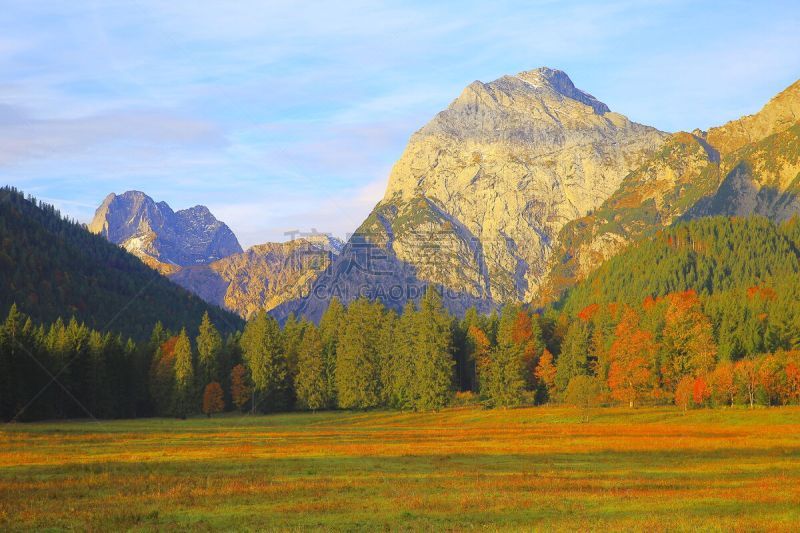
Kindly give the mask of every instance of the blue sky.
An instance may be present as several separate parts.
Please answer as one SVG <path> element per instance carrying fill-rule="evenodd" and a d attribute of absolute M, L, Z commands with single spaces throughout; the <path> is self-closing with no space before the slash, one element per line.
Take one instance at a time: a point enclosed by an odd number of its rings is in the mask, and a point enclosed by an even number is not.
<path fill-rule="evenodd" d="M 234 229 L 244 246 L 284 238 L 285 231 L 316 229 L 344 236 L 356 228 L 382 194 L 391 168 L 410 135 L 450 102 L 467 84 L 545 65 L 565 70 L 576 84 L 632 119 L 670 131 L 715 125 L 757 110 L 772 96 L 800 77 L 800 1 L 671 1 L 384 2 L 154 1 L 4 1 L 0 16 L 0 180 L 54 203 L 71 216 L 87 222 L 106 193 L 138 188 L 178 209 L 202 203 Z"/>

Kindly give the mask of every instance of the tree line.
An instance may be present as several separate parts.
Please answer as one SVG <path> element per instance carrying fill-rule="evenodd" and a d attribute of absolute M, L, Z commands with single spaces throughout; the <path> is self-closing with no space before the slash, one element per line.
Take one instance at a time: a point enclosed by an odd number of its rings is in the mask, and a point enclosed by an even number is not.
<path fill-rule="evenodd" d="M 747 330 L 748 346 L 774 348 L 767 352 L 743 355 L 725 348 L 730 332 L 719 326 L 719 303 L 689 290 L 648 298 L 637 304 L 591 304 L 573 314 L 553 309 L 537 313 L 523 306 L 507 305 L 499 313 L 480 315 L 472 308 L 460 321 L 447 312 L 436 290 L 429 289 L 418 304 L 408 303 L 400 314 L 375 301 L 358 299 L 346 307 L 334 299 L 318 325 L 291 317 L 282 325 L 266 313 L 257 313 L 242 330 L 224 337 L 206 314 L 195 336 L 156 324 L 148 341 L 139 342 L 91 329 L 73 319 L 38 326 L 13 306 L 0 330 L 0 400 L 3 420 L 81 417 L 187 416 L 236 410 L 250 412 L 384 408 L 422 411 L 469 403 L 495 408 L 564 402 L 585 407 L 601 404 L 627 406 L 677 404 L 680 408 L 800 404 L 800 338 L 768 329 L 765 315 L 777 298 L 768 286 L 753 286 L 737 301 L 754 319 L 740 326 Z"/>

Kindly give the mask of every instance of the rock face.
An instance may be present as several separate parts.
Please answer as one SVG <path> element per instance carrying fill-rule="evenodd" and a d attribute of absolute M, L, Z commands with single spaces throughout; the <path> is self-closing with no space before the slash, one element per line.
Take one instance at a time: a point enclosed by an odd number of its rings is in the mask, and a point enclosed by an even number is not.
<path fill-rule="evenodd" d="M 476 303 L 488 306 L 504 302 L 529 300 L 538 287 L 560 229 L 568 222 L 600 206 L 619 186 L 624 176 L 639 166 L 660 147 L 666 135 L 653 128 L 634 123 L 576 87 L 564 72 L 542 68 L 486 83 L 471 83 L 454 102 L 414 135 L 392 171 L 385 196 L 358 230 L 331 272 L 317 280 L 327 291 L 349 301 L 362 292 L 376 297 L 399 285 L 408 289 L 434 283 L 452 292 L 448 304 L 455 312 Z M 314 318 L 326 302 L 305 302 L 297 307 Z M 369 268 L 354 270 L 351 265 L 372 254 Z M 402 305 L 404 299 L 389 298 L 388 304 Z M 364 253 L 371 245 L 376 250 Z"/>
<path fill-rule="evenodd" d="M 243 251 L 236 237 L 226 224 L 217 220 L 205 206 L 197 206 L 175 212 L 164 202 L 156 202 L 144 193 L 137 191 L 129 191 L 119 195 L 109 194 L 96 211 L 94 218 L 88 227 L 92 232 L 103 236 L 141 258 L 147 264 L 165 274 L 177 271 L 180 267 L 206 264 Z"/>
<path fill-rule="evenodd" d="M 708 131 L 680 132 L 670 136 L 662 148 L 641 166 L 626 176 L 617 191 L 594 212 L 571 222 L 562 229 L 558 239 L 559 245 L 551 260 L 548 274 L 535 301 L 541 303 L 551 302 L 577 281 L 583 279 L 603 262 L 634 241 L 649 236 L 678 219 L 717 215 L 761 215 L 776 221 L 784 220 L 800 212 L 800 80 L 775 97 L 756 114 L 744 117 Z"/>
<path fill-rule="evenodd" d="M 171 280 L 198 295 L 206 301 L 235 312 L 245 318 L 263 309 L 268 311 L 290 300 L 301 298 L 307 293 L 312 283 L 337 257 L 342 245 L 337 239 L 324 236 L 300 238 L 283 243 L 270 243 L 254 246 L 243 252 L 203 265 L 186 267 L 169 275 Z"/>
<path fill-rule="evenodd" d="M 104 236 L 140 258 L 144 263 L 166 275 L 174 282 L 199 296 L 206 301 L 234 312 L 245 318 L 262 309 L 270 310 L 286 301 L 303 297 L 311 284 L 340 253 L 343 245 L 338 239 L 321 234 L 308 235 L 283 243 L 265 243 L 243 251 L 232 231 L 222 222 L 217 220 L 205 206 L 199 206 L 175 212 L 164 202 L 156 202 L 142 192 L 130 191 L 120 195 L 111 194 L 106 197 L 89 226 L 90 231 Z"/>

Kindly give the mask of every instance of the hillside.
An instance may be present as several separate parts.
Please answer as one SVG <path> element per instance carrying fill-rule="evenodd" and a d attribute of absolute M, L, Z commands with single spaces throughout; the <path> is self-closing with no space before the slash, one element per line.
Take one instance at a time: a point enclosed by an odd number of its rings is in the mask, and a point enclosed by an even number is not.
<path fill-rule="evenodd" d="M 631 243 L 649 236 L 678 220 L 717 215 L 760 215 L 779 222 L 800 213 L 800 201 L 797 197 L 800 181 L 800 80 L 774 97 L 757 113 L 707 131 L 679 132 L 670 136 L 662 148 L 643 164 L 624 178 L 620 186 L 598 209 L 565 225 L 556 239 L 557 246 L 550 259 L 549 271 L 535 300 L 539 304 L 557 299 L 561 293 Z"/>
<path fill-rule="evenodd" d="M 192 330 L 196 329 L 204 312 L 208 311 L 215 323 L 228 332 L 241 327 L 241 321 L 237 316 L 210 305 L 176 285 L 144 264 L 139 259 L 75 222 L 63 218 L 53 207 L 24 196 L 16 190 L 7 187 L 0 190 L 0 271 L 0 308 L 7 310 L 15 301 L 20 309 L 38 322 L 51 322 L 59 318 L 75 317 L 90 327 L 104 331 L 116 331 L 135 338 L 144 338 L 149 335 L 154 323 L 160 320 L 167 328 L 178 329 L 184 326 Z"/>
<path fill-rule="evenodd" d="M 606 262 L 568 292 L 556 306 L 572 317 L 597 305 L 622 304 L 644 309 L 668 296 L 690 291 L 697 294 L 714 327 L 713 331 L 721 354 L 728 358 L 736 358 L 782 348 L 793 349 L 800 344 L 800 219 L 795 218 L 778 225 L 762 217 L 734 218 L 716 216 L 678 223 L 657 233 L 653 238 L 640 241 Z"/>

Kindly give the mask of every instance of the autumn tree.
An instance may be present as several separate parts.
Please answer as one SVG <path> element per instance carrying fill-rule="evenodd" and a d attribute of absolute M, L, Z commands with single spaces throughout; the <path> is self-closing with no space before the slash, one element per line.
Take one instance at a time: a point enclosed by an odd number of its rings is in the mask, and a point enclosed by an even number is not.
<path fill-rule="evenodd" d="M 613 398 L 628 403 L 630 407 L 634 407 L 650 382 L 652 376 L 650 366 L 655 356 L 656 347 L 652 333 L 638 329 L 638 318 L 633 310 L 628 310 L 617 327 L 615 333 L 615 339 L 609 353 L 610 363 L 608 382 Z"/>
<path fill-rule="evenodd" d="M 536 386 L 536 380 L 535 371 L 538 353 L 542 345 L 542 336 L 541 329 L 537 321 L 534 320 L 529 313 L 523 310 L 519 310 L 512 326 L 511 335 L 512 342 L 520 347 L 522 355 L 527 390 L 534 390 Z"/>
<path fill-rule="evenodd" d="M 248 401 L 250 401 L 252 392 L 252 385 L 250 382 L 247 368 L 241 364 L 234 366 L 231 372 L 231 397 L 234 404 L 240 411 L 243 410 Z"/>
<path fill-rule="evenodd" d="M 541 384 L 546 388 L 547 394 L 549 400 L 555 400 L 556 395 L 555 378 L 557 373 L 557 369 L 553 363 L 553 355 L 545 348 L 540 357 L 535 370 L 535 375 Z"/>
<path fill-rule="evenodd" d="M 602 396 L 602 388 L 598 379 L 592 376 L 582 375 L 578 375 L 571 379 L 565 391 L 564 397 L 567 404 L 575 407 L 581 410 L 583 422 L 588 422 L 591 408 L 597 406 Z"/>
<path fill-rule="evenodd" d="M 185 327 L 177 337 L 174 349 L 174 380 L 175 385 L 174 400 L 174 409 L 177 416 L 184 419 L 196 409 L 194 388 L 195 378 L 192 356 L 191 346 Z"/>
<path fill-rule="evenodd" d="M 701 406 L 711 397 L 711 390 L 708 384 L 707 379 L 703 376 L 698 376 L 693 379 L 692 400 L 697 407 Z"/>
<path fill-rule="evenodd" d="M 682 408 L 685 413 L 687 411 L 692 402 L 694 386 L 694 380 L 691 376 L 685 375 L 681 379 L 675 388 L 674 397 L 674 401 L 676 405 Z"/>
<path fill-rule="evenodd" d="M 757 363 L 752 359 L 744 359 L 736 362 L 734 369 L 734 375 L 736 380 L 746 392 L 750 408 L 754 409 L 755 396 L 759 381 L 759 375 Z"/>
<path fill-rule="evenodd" d="M 488 374 L 490 362 L 490 356 L 491 344 L 487 335 L 483 329 L 476 325 L 469 326 L 468 336 L 473 348 L 473 356 L 475 360 L 475 371 L 479 389 L 481 389 L 485 386 L 488 379 Z"/>
<path fill-rule="evenodd" d="M 785 395 L 788 403 L 796 403 L 800 402 L 800 363 L 795 359 L 790 359 L 787 363 L 784 370 L 786 377 L 786 384 Z"/>
<path fill-rule="evenodd" d="M 734 405 L 737 389 L 734 377 L 734 365 L 729 361 L 725 361 L 719 363 L 714 369 L 709 377 L 710 385 L 714 402 L 719 405 Z"/>
<path fill-rule="evenodd" d="M 223 412 L 225 408 L 224 394 L 221 385 L 217 382 L 212 382 L 205 386 L 203 397 L 202 411 L 210 418 L 212 414 Z"/>

